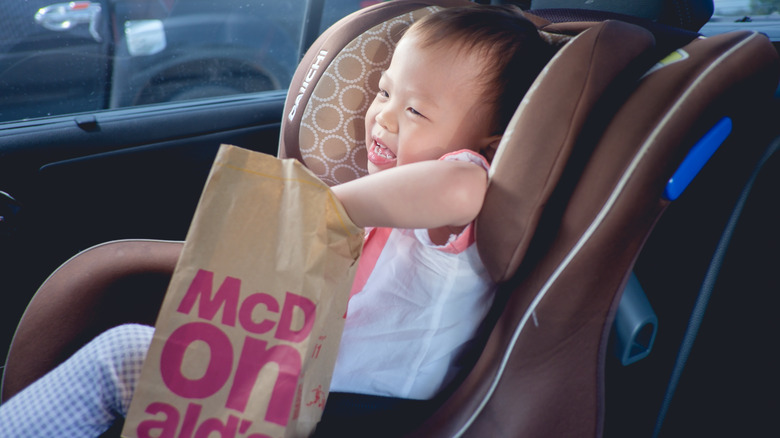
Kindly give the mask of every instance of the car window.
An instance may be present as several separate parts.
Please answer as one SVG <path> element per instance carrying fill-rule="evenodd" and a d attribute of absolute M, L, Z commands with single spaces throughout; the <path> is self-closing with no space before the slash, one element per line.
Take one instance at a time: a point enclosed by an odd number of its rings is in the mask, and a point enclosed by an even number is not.
<path fill-rule="evenodd" d="M 701 33 L 706 36 L 737 30 L 755 30 L 766 34 L 775 45 L 780 44 L 780 0 L 714 0 L 714 14 L 708 23 L 703 26 Z"/>
<path fill-rule="evenodd" d="M 301 39 L 309 3 L 314 2 L 327 13 L 320 14 L 320 28 L 325 28 L 339 18 L 369 3 L 356 0 L 105 0 L 58 2 L 54 0 L 1 0 L 5 4 L 0 19 L 0 123 L 34 118 L 201 98 L 260 92 L 287 88 L 300 57 Z"/>

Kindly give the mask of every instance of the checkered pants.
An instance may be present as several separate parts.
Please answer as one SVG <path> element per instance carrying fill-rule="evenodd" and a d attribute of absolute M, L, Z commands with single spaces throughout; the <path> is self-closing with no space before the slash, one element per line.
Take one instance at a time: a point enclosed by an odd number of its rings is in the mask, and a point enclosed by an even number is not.
<path fill-rule="evenodd" d="M 0 437 L 28 438 L 37 437 L 96 437 L 109 428 L 117 417 L 126 415 L 154 329 L 148 326 L 129 324 L 110 329 L 94 339 L 62 364 L 0 406 Z"/>

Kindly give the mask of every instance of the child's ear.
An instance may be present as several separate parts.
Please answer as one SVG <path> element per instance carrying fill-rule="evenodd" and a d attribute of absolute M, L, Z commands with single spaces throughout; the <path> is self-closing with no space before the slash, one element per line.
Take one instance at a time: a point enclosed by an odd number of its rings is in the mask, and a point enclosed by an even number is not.
<path fill-rule="evenodd" d="M 489 161 L 487 162 L 492 162 L 492 161 L 502 137 L 501 135 L 496 135 L 488 138 L 488 142 L 487 145 L 482 147 L 479 152 Z"/>

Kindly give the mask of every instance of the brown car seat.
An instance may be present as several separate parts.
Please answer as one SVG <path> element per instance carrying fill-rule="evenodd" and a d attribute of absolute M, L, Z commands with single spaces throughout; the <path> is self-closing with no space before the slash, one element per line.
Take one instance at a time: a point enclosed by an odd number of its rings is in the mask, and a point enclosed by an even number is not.
<path fill-rule="evenodd" d="M 663 195 L 669 181 L 695 143 L 726 117 L 736 130 L 750 117 L 749 102 L 770 98 L 778 79 L 777 53 L 765 37 L 752 32 L 737 32 L 701 40 L 693 34 L 669 39 L 663 30 L 617 20 L 555 23 L 540 15 L 528 14 L 551 43 L 562 46 L 519 107 L 493 161 L 485 206 L 477 220 L 477 246 L 492 276 L 501 283 L 494 310 L 485 327 L 484 348 L 474 354 L 472 370 L 433 401 L 435 413 L 397 423 L 419 437 L 454 436 L 601 436 L 604 418 L 604 366 L 608 338 L 618 301 L 633 264 L 652 228 L 670 201 Z M 379 72 L 389 61 L 397 30 L 436 7 L 464 4 L 457 0 L 387 2 L 355 13 L 328 29 L 306 53 L 290 86 L 281 131 L 279 156 L 298 158 L 330 184 L 364 175 L 365 150 L 360 138 L 362 119 Z M 91 248 L 67 262 L 44 283 L 31 302 L 17 330 L 4 371 L 2 398 L 9 398 L 106 328 L 128 321 L 153 322 L 181 246 L 178 242 L 118 241 Z M 660 62 L 656 41 L 662 41 L 662 51 L 677 54 Z M 362 433 L 360 423 L 341 433 Z M 382 435 L 378 425 L 364 434 Z M 669 47 L 672 40 L 686 46 Z"/>

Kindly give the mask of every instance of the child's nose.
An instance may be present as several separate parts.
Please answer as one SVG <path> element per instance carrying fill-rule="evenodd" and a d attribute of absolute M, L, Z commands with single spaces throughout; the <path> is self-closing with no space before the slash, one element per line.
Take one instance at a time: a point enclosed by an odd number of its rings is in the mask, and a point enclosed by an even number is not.
<path fill-rule="evenodd" d="M 385 108 L 377 113 L 376 118 L 377 123 L 384 129 L 390 132 L 395 132 L 397 128 L 397 124 L 393 115 L 392 112 Z"/>

